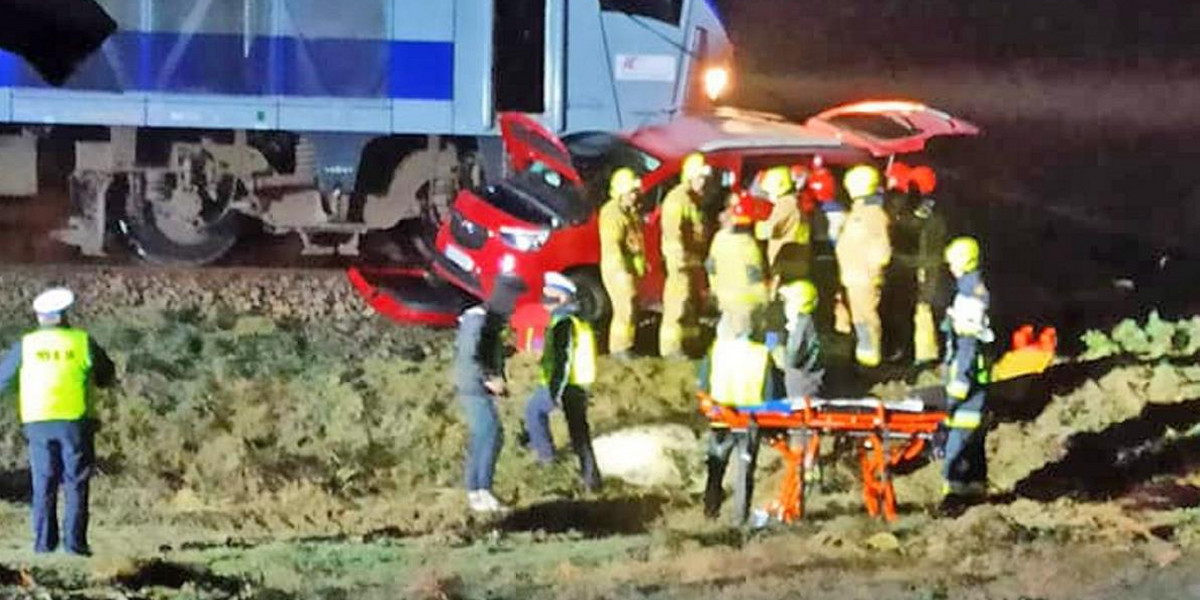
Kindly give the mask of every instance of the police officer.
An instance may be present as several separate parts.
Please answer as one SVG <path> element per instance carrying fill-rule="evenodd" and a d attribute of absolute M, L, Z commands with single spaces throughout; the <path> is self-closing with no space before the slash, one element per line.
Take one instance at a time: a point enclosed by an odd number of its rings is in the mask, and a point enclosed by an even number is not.
<path fill-rule="evenodd" d="M 780 374 L 776 367 L 766 344 L 754 338 L 751 316 L 743 313 L 735 313 L 728 316 L 725 334 L 715 339 L 709 353 L 700 364 L 698 387 L 720 405 L 734 407 L 756 405 L 781 396 L 783 391 Z M 759 440 L 756 431 L 732 431 L 723 425 L 715 424 L 711 426 L 707 454 L 707 478 L 704 499 L 704 513 L 709 518 L 717 518 L 724 495 L 723 480 L 731 455 L 736 451 L 737 463 L 735 482 L 735 509 L 733 517 L 734 526 L 746 523 L 753 493 L 755 468 Z"/>
<path fill-rule="evenodd" d="M 685 157 L 681 166 L 681 181 L 667 195 L 663 201 L 661 211 L 662 234 L 661 247 L 665 270 L 662 320 L 659 333 L 659 350 L 662 357 L 673 357 L 681 355 L 685 329 L 684 324 L 693 318 L 688 309 L 694 306 L 691 296 L 694 271 L 702 264 L 705 252 L 705 226 L 700 206 L 705 186 L 711 171 L 702 154 L 692 153 Z"/>
<path fill-rule="evenodd" d="M 984 441 L 985 430 L 982 424 L 989 374 L 982 346 L 989 344 L 994 340 L 988 317 L 990 297 L 980 270 L 980 249 L 977 241 L 969 237 L 959 237 L 950 242 L 945 249 L 944 258 L 955 280 L 956 295 L 943 324 L 948 339 L 946 391 L 949 403 L 948 434 L 945 448 L 943 513 L 953 514 L 972 501 L 986 494 L 987 471 Z"/>
<path fill-rule="evenodd" d="M 880 173 L 874 166 L 858 165 L 848 170 L 844 177 L 844 186 L 853 203 L 835 243 L 842 285 L 845 289 L 856 338 L 855 357 L 860 366 L 876 368 L 882 361 L 882 326 L 879 310 L 884 273 L 892 254 L 889 235 L 889 220 L 883 206 L 883 198 L 880 192 Z"/>
<path fill-rule="evenodd" d="M 5 389 L 15 376 L 19 381 L 19 412 L 28 444 L 33 490 L 32 508 L 35 551 L 39 553 L 53 552 L 58 546 L 60 538 L 56 509 L 58 487 L 62 486 L 66 505 L 63 538 L 65 551 L 78 555 L 89 555 L 91 551 L 87 540 L 89 487 L 94 460 L 95 407 L 89 396 L 90 384 L 106 387 L 113 383 L 115 370 L 112 362 L 102 348 L 85 331 L 69 327 L 65 312 L 74 304 L 74 294 L 66 288 L 52 288 L 40 294 L 32 304 L 40 326 L 11 347 L 0 363 L 0 390 Z"/>
<path fill-rule="evenodd" d="M 503 338 L 517 298 L 524 292 L 525 286 L 520 278 L 510 275 L 503 275 L 496 280 L 491 296 L 486 304 L 469 308 L 460 316 L 457 336 L 454 376 L 457 391 L 470 432 L 465 468 L 465 481 L 470 509 L 477 512 L 497 512 L 505 508 L 491 491 L 496 460 L 503 445 L 503 431 L 496 405 L 496 399 L 507 395 L 505 368 L 506 355 Z"/>
<path fill-rule="evenodd" d="M 623 358 L 630 356 L 633 347 L 635 332 L 635 310 L 637 281 L 645 272 L 643 233 L 638 210 L 638 201 L 642 183 L 631 168 L 619 168 L 611 175 L 609 189 L 609 200 L 601 209 L 598 216 L 601 251 L 601 277 L 611 303 L 612 311 L 608 343 L 610 354 Z"/>
<path fill-rule="evenodd" d="M 540 463 L 547 464 L 554 459 L 554 445 L 549 425 L 549 414 L 555 409 L 561 407 L 567 422 L 572 447 L 579 460 L 584 486 L 589 491 L 599 490 L 601 477 L 596 464 L 587 417 L 588 391 L 595 378 L 595 338 L 591 325 L 577 316 L 576 287 L 568 278 L 556 272 L 549 272 L 544 275 L 543 304 L 551 316 L 545 335 L 540 384 L 528 401 L 525 410 L 525 424 L 530 443 Z"/>

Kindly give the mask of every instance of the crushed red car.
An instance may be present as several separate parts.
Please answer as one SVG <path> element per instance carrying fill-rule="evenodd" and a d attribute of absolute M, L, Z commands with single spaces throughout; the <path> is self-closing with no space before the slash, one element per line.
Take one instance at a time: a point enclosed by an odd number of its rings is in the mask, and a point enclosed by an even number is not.
<path fill-rule="evenodd" d="M 371 271 L 351 269 L 350 279 L 371 305 L 394 320 L 451 326 L 459 310 L 474 298 L 488 297 L 494 278 L 504 271 L 524 278 L 530 291 L 519 302 L 513 325 L 522 333 L 521 346 L 537 346 L 537 329 L 546 317 L 536 304 L 543 272 L 559 270 L 578 285 L 582 315 L 597 322 L 608 316 L 609 302 L 599 276 L 599 236 L 596 218 L 610 173 L 618 166 L 632 166 L 642 179 L 647 268 L 638 293 L 643 309 L 654 310 L 660 305 L 663 282 L 660 242 L 659 204 L 678 181 L 681 161 L 689 152 L 702 152 L 714 170 L 703 209 L 714 219 L 730 193 L 748 192 L 757 173 L 771 166 L 823 164 L 836 183 L 845 167 L 865 162 L 881 163 L 894 155 L 921 151 L 932 136 L 978 134 L 978 127 L 918 103 L 906 101 L 873 101 L 845 105 L 820 113 L 801 125 L 770 114 L 719 108 L 713 114 L 681 116 L 667 123 L 624 133 L 582 132 L 559 139 L 529 116 L 517 113 L 500 114 L 499 123 L 512 174 L 499 182 L 460 192 L 437 235 L 428 270 Z"/>

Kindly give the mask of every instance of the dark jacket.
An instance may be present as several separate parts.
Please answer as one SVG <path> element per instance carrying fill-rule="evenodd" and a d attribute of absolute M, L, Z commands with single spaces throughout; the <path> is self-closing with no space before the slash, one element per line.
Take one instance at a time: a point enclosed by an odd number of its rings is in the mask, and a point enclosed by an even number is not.
<path fill-rule="evenodd" d="M 454 367 L 454 380 L 459 396 L 490 396 L 491 392 L 485 387 L 484 382 L 490 379 L 505 377 L 505 355 L 503 342 L 504 318 L 479 307 L 467 310 L 461 317 L 456 338 L 456 347 Z"/>
<path fill-rule="evenodd" d="M 577 309 L 575 304 L 559 307 L 551 316 L 551 324 L 544 337 L 545 345 L 541 361 L 543 377 L 552 398 L 557 402 L 561 402 L 563 392 L 568 387 L 569 363 L 574 342 L 574 329 L 570 317 L 574 315 Z"/>

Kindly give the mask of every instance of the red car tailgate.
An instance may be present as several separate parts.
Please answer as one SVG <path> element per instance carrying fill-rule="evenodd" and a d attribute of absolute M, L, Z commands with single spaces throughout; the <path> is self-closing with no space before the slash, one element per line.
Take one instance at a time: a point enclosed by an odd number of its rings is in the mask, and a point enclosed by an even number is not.
<path fill-rule="evenodd" d="M 850 144 L 861 147 L 878 157 L 922 151 L 928 139 L 939 136 L 979 135 L 980 129 L 976 125 L 920 103 L 901 100 L 887 101 L 866 101 L 839 106 L 825 111 L 809 119 L 805 125 L 835 134 Z"/>

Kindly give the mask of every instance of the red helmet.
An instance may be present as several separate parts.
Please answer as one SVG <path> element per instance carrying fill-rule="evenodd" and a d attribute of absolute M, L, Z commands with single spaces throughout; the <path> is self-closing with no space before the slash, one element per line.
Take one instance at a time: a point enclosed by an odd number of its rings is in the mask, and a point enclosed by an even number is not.
<path fill-rule="evenodd" d="M 770 213 L 772 205 L 769 201 L 758 198 L 747 192 L 744 191 L 739 194 L 737 202 L 732 207 L 731 212 L 732 222 L 736 225 L 746 225 L 766 219 Z"/>
<path fill-rule="evenodd" d="M 909 176 L 911 184 L 920 195 L 930 195 L 935 191 L 937 184 L 937 179 L 936 174 L 933 169 L 927 166 L 921 165 L 911 169 Z"/>
<path fill-rule="evenodd" d="M 832 201 L 836 195 L 836 184 L 834 176 L 828 169 L 821 167 L 814 167 L 809 174 L 807 188 L 818 201 L 825 202 Z"/>
<path fill-rule="evenodd" d="M 894 161 L 885 169 L 886 189 L 907 193 L 910 188 L 911 167 L 905 163 L 898 161 Z"/>
<path fill-rule="evenodd" d="M 806 185 L 809 177 L 810 172 L 807 165 L 797 164 L 790 167 L 790 171 L 793 181 L 797 188 L 803 189 Z"/>

